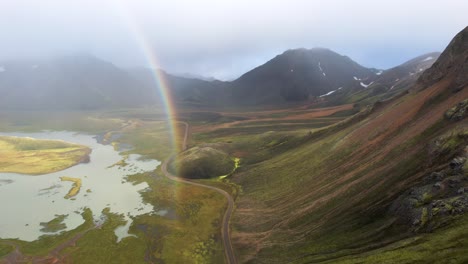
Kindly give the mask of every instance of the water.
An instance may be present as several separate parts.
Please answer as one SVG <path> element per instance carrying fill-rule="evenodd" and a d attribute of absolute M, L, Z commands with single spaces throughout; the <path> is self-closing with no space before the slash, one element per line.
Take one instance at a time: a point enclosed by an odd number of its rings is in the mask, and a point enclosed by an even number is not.
<path fill-rule="evenodd" d="M 133 217 L 149 213 L 164 214 L 164 211 L 155 211 L 152 205 L 143 202 L 140 193 L 150 187 L 145 183 L 135 185 L 125 180 L 126 176 L 140 172 L 152 171 L 161 163 L 156 160 L 142 160 L 139 155 L 131 154 L 126 160 L 126 167 L 111 166 L 124 158 L 112 146 L 99 144 L 93 136 L 66 131 L 46 131 L 37 133 L 0 133 L 0 135 L 62 140 L 91 147 L 90 162 L 77 165 L 58 172 L 35 176 L 12 173 L 0 173 L 0 238 L 16 238 L 26 241 L 33 241 L 45 234 L 41 229 L 40 223 L 50 221 L 58 215 L 67 215 L 64 221 L 67 227 L 59 232 L 76 228 L 84 222 L 81 214 L 85 208 L 91 208 L 95 223 L 102 221 L 102 210 L 109 206 L 111 213 L 123 214 L 127 221 L 126 225 L 117 228 L 115 232 L 119 241 L 124 237 L 129 236 L 128 229 L 131 224 Z M 73 182 L 63 182 L 59 179 L 62 175 L 82 179 L 82 185 L 79 193 L 71 199 L 64 198 L 72 186 Z"/>

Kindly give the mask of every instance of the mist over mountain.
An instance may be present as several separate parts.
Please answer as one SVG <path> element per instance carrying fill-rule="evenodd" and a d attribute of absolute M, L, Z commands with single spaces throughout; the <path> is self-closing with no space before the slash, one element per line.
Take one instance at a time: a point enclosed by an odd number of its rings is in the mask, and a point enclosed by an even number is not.
<path fill-rule="evenodd" d="M 430 66 L 437 57 L 438 53 L 425 54 L 392 69 L 384 70 L 363 67 L 348 57 L 323 48 L 288 50 L 265 63 L 247 72 L 237 79 L 230 82 L 172 75 L 158 68 L 158 75 L 162 77 L 176 103 L 185 103 L 208 106 L 225 105 L 277 105 L 310 101 L 321 98 L 333 103 L 341 102 L 356 92 L 373 89 L 374 93 L 395 92 L 410 86 L 424 70 Z M 87 54 L 80 54 L 44 60 L 24 60 L 0 62 L 0 91 L 3 95 L 0 99 L 2 109 L 89 109 L 123 107 L 136 107 L 160 104 L 162 100 L 154 70 L 142 67 L 127 69 L 122 69 L 110 63 Z"/>
<path fill-rule="evenodd" d="M 36 61 L 10 61 L 0 62 L 1 69 L 0 76 L 0 104 L 2 108 L 15 109 L 90 109 L 112 107 L 131 107 L 137 105 L 153 104 L 155 99 L 154 91 L 145 88 L 141 82 L 134 78 L 127 72 L 107 62 L 90 55 L 82 54 L 46 60 Z"/>

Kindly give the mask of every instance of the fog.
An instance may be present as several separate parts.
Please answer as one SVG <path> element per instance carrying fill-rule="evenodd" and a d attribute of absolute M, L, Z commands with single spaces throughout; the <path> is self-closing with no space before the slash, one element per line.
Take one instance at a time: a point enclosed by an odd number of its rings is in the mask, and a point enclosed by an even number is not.
<path fill-rule="evenodd" d="M 44 57 L 86 52 L 124 67 L 149 66 L 142 44 L 149 46 L 157 57 L 160 67 L 174 73 L 189 73 L 225 79 L 231 79 L 271 58 L 287 49 L 303 47 L 325 47 L 349 56 L 366 67 L 388 68 L 427 52 L 443 50 L 453 36 L 468 24 L 466 13 L 468 9 L 468 1 L 459 0 L 437 1 L 373 1 L 369 0 L 353 1 L 340 0 L 322 1 L 292 0 L 285 1 L 265 0 L 210 1 L 206 0 L 190 1 L 110 0 L 106 1 L 86 0 L 73 1 L 53 0 L 17 0 L 0 2 L 0 60 Z"/>

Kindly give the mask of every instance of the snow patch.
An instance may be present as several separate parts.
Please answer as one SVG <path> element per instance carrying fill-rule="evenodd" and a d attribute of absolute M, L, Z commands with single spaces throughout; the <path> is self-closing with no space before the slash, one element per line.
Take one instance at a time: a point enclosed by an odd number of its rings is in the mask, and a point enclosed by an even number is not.
<path fill-rule="evenodd" d="M 378 75 L 381 75 L 383 72 L 384 71 L 380 70 L 374 74 Z"/>
<path fill-rule="evenodd" d="M 391 86 L 389 90 L 391 90 L 396 86 L 394 85 L 392 86 Z"/>
<path fill-rule="evenodd" d="M 422 62 L 428 61 L 434 59 L 432 58 L 434 57 L 430 56 L 428 57 L 421 61 L 424 61 Z"/>
<path fill-rule="evenodd" d="M 291 69 L 290 68 L 290 72 L 293 72 L 295 70 Z"/>
<path fill-rule="evenodd" d="M 416 73 L 410 72 L 409 73 L 410 77 L 411 76 L 415 74 Z"/>
<path fill-rule="evenodd" d="M 342 87 L 339 87 L 338 89 L 331 91 L 325 94 L 318 96 L 320 97 L 324 97 L 332 94 L 336 92 L 337 91 L 342 89 Z"/>
<path fill-rule="evenodd" d="M 374 83 L 372 82 L 368 84 L 367 85 L 362 82 L 360 82 L 360 85 L 365 88 L 366 88 L 372 84 Z"/>
<path fill-rule="evenodd" d="M 424 70 L 421 68 L 419 68 L 419 72 L 422 72 Z"/>
<path fill-rule="evenodd" d="M 318 62 L 318 66 L 323 76 L 327 76 L 326 75 L 321 66 L 321 64 L 322 63 Z"/>
<path fill-rule="evenodd" d="M 2 66 L 0 66 L 0 72 L 4 72 L 7 70 Z"/>
<path fill-rule="evenodd" d="M 401 79 L 398 78 L 396 79 L 395 80 L 395 81 L 399 81 Z"/>

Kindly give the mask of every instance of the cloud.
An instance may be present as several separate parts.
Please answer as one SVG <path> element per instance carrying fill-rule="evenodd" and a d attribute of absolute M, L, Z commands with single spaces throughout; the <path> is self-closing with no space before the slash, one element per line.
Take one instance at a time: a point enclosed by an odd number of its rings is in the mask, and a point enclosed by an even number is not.
<path fill-rule="evenodd" d="M 41 56 L 74 52 L 89 52 L 122 66 L 133 66 L 145 64 L 145 56 L 127 20 L 138 25 L 145 40 L 157 53 L 162 67 L 172 72 L 190 72 L 222 78 L 232 78 L 287 49 L 301 47 L 327 47 L 349 56 L 365 66 L 388 68 L 423 53 L 443 49 L 454 35 L 467 24 L 466 13 L 468 2 L 460 0 L 437 1 L 372 1 L 368 0 L 352 1 L 340 0 L 318 1 L 296 0 L 217 1 L 200 0 L 196 1 L 182 0 L 173 1 L 113 0 L 104 1 L 78 0 L 63 1 L 59 0 L 25 1 L 1 1 L 0 32 L 0 59 L 28 56 Z"/>

